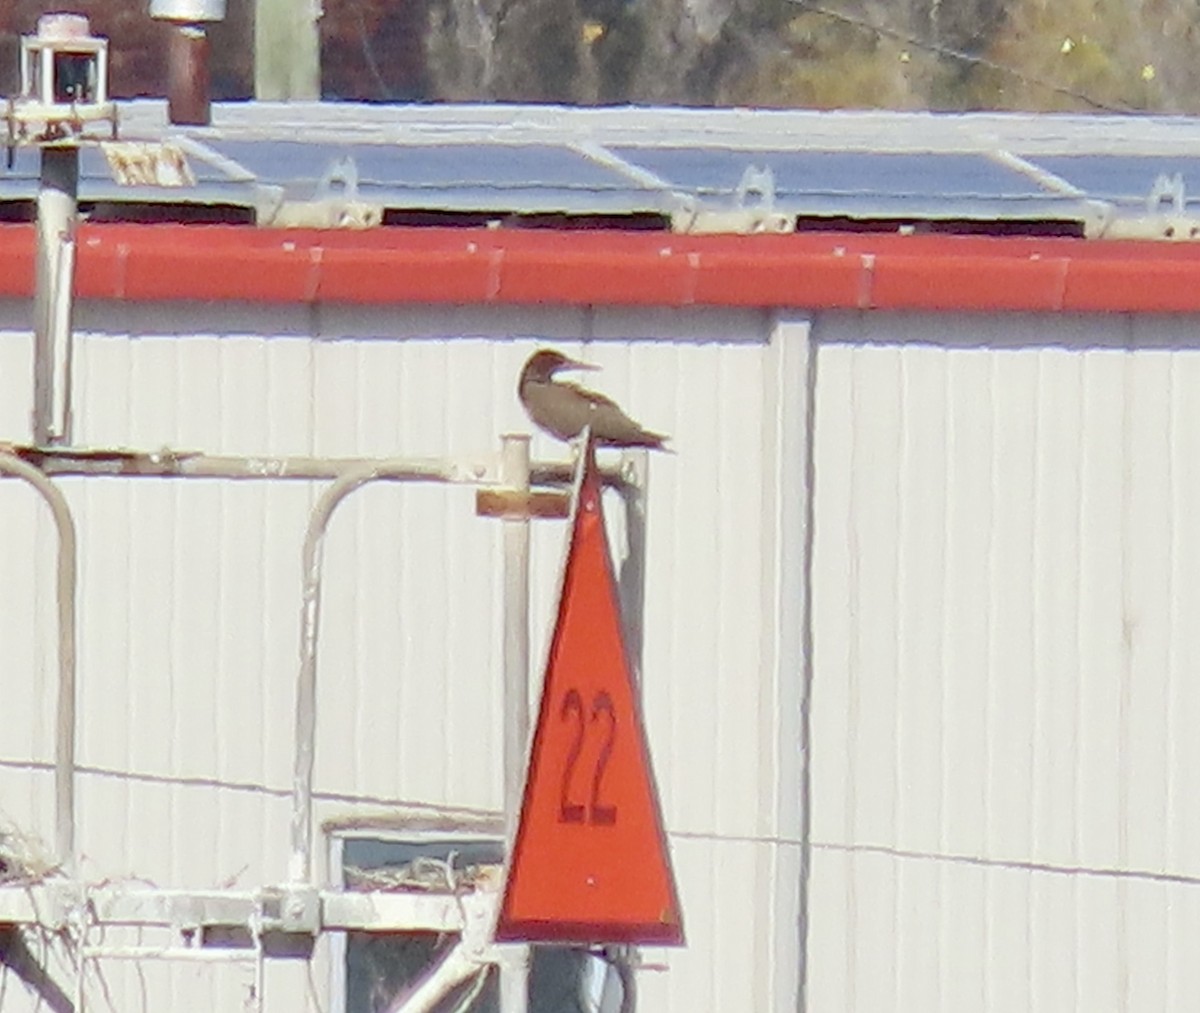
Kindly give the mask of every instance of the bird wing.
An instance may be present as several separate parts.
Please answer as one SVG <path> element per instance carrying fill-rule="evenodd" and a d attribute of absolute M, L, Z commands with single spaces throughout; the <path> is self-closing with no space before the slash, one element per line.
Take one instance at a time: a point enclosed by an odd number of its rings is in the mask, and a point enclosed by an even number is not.
<path fill-rule="evenodd" d="M 612 399 L 595 391 L 567 381 L 556 381 L 560 387 L 567 388 L 591 404 L 594 409 L 601 408 L 614 409 L 624 415 L 617 403 Z"/>
<path fill-rule="evenodd" d="M 566 387 L 579 398 L 580 405 L 586 407 L 579 414 L 587 416 L 579 428 L 590 424 L 595 435 L 603 442 L 617 445 L 661 447 L 666 437 L 646 429 L 627 415 L 614 400 L 592 390 L 570 383 L 561 383 L 560 386 Z"/>
<path fill-rule="evenodd" d="M 614 446 L 640 446 L 662 449 L 666 437 L 643 428 L 624 413 L 615 401 L 599 393 L 569 382 L 532 382 L 526 378 L 519 387 L 519 397 L 530 418 L 540 427 L 563 440 L 572 440 L 588 426 L 599 443 Z"/>

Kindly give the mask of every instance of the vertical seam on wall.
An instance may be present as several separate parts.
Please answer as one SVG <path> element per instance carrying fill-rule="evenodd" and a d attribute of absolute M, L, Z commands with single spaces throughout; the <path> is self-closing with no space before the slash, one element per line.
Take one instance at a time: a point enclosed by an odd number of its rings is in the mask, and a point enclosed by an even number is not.
<path fill-rule="evenodd" d="M 782 720 L 783 687 L 789 673 L 784 616 L 786 611 L 786 548 L 784 504 L 786 495 L 787 443 L 785 436 L 784 406 L 787 393 L 787 376 L 782 317 L 768 311 L 763 323 L 767 343 L 762 368 L 763 479 L 762 582 L 764 593 L 762 608 L 763 655 L 770 672 L 770 682 L 758 696 L 760 731 L 772 742 L 767 761 L 759 770 L 760 780 L 766 772 L 772 786 L 769 805 L 759 807 L 756 835 L 760 841 L 788 836 L 784 826 L 786 780 L 784 751 L 790 747 Z M 780 913 L 781 848 L 777 842 L 755 860 L 756 877 L 755 890 L 772 899 L 766 931 L 770 942 L 765 975 L 755 975 L 754 1009 L 782 1009 L 781 941 L 788 930 Z"/>
<path fill-rule="evenodd" d="M 807 982 L 808 972 L 807 949 L 809 921 L 809 882 L 811 866 L 811 703 L 813 676 L 813 572 L 815 473 L 815 399 L 817 387 L 817 342 L 815 336 L 815 321 L 810 321 L 805 337 L 806 352 L 804 386 L 805 396 L 803 430 L 803 476 L 804 502 L 802 506 L 802 594 L 800 638 L 801 658 L 800 739 L 800 828 L 799 925 L 799 978 L 797 996 L 797 1008 L 800 1013 L 807 1011 Z"/>

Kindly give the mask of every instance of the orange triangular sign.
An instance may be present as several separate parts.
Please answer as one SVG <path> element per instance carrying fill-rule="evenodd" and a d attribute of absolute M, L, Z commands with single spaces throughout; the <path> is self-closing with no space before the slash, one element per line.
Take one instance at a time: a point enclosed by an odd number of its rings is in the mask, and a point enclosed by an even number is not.
<path fill-rule="evenodd" d="M 557 616 L 545 673 L 538 719 L 533 738 L 520 817 L 495 937 L 498 941 L 614 942 L 668 945 L 683 943 L 681 914 L 641 715 L 624 640 L 615 582 L 604 529 L 600 480 L 589 444 L 579 485 Z"/>

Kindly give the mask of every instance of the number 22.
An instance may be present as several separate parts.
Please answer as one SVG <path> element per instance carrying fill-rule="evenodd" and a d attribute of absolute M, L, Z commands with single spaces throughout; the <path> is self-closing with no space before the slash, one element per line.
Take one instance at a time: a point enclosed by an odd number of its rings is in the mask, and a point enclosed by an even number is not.
<path fill-rule="evenodd" d="M 615 825 L 617 818 L 617 806 L 601 803 L 601 784 L 615 744 L 617 726 L 617 719 L 611 698 L 605 690 L 596 693 L 592 703 L 590 721 L 594 725 L 607 715 L 607 734 L 600 748 L 592 775 L 589 805 L 572 801 L 571 790 L 575 769 L 583 748 L 588 723 L 583 698 L 577 689 L 572 688 L 564 695 L 559 718 L 564 721 L 572 720 L 576 721 L 576 733 L 568 753 L 562 776 L 559 815 L 560 822 L 573 823 L 589 823 L 593 825 Z"/>

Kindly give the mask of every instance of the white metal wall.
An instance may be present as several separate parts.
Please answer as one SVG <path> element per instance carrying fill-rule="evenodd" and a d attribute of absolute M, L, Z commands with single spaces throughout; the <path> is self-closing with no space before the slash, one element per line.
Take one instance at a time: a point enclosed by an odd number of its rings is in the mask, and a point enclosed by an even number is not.
<path fill-rule="evenodd" d="M 1200 981 L 1188 944 L 1200 920 L 1200 820 L 1190 802 L 1200 698 L 1193 679 L 1200 540 L 1188 522 L 1200 506 L 1200 418 L 1189 394 L 1200 375 L 1193 320 L 828 314 L 818 318 L 813 572 L 812 843 L 807 965 L 809 1010 L 1192 1010 Z M 232 452 L 489 456 L 501 431 L 527 428 L 512 391 L 519 364 L 540 337 L 606 365 L 603 384 L 649 424 L 674 432 L 679 453 L 652 461 L 645 659 L 647 712 L 690 940 L 686 950 L 649 953 L 670 970 L 641 974 L 647 1011 L 793 1009 L 801 847 L 798 697 L 802 635 L 806 327 L 739 313 L 426 310 L 396 312 L 85 306 L 76 405 L 79 443 Z M 89 879 L 144 878 L 165 886 L 272 882 L 284 878 L 301 533 L 314 490 L 306 486 L 95 479 L 64 481 L 81 529 L 81 846 Z M 318 777 L 320 819 L 386 812 L 405 802 L 493 809 L 500 793 L 499 565 L 494 527 L 474 517 L 469 490 L 373 488 L 345 506 L 332 527 L 323 622 Z M 49 838 L 53 608 L 51 523 L 26 489 L 0 482 L 8 597 L 1 619 L 7 674 L 0 755 L 0 798 L 8 818 Z M 108 971 L 120 1008 L 230 1009 L 244 997 L 248 973 Z M 0 303 L 0 439 L 28 435 L 30 354 L 24 306 Z M 535 535 L 535 657 L 541 657 L 563 527 L 547 521 Z M 276 966 L 267 989 L 274 1008 L 299 1009 L 310 989 L 300 967 Z M 537 456 L 557 452 L 539 435 Z"/>
<path fill-rule="evenodd" d="M 1200 814 L 1194 793 L 1200 768 L 1200 623 L 1200 397 L 1200 345 L 1194 319 L 968 317 L 830 314 L 817 321 L 812 818 L 808 993 L 810 1010 L 1081 1011 L 1195 1010 L 1200 1002 L 1200 968 L 1193 951 L 1200 924 Z"/>
<path fill-rule="evenodd" d="M 772 342 L 768 318 L 758 313 L 459 309 L 393 311 L 108 305 L 80 307 L 75 413 L 78 444 L 252 454 L 441 455 L 487 459 L 505 430 L 528 430 L 513 391 L 521 362 L 541 339 L 605 365 L 599 381 L 648 424 L 675 434 L 676 455 L 652 459 L 644 671 L 648 723 L 681 890 L 689 946 L 649 955 L 669 969 L 643 972 L 639 988 L 646 1011 L 794 1009 L 798 963 L 799 844 L 794 661 L 780 619 L 779 531 L 797 507 L 782 494 L 795 467 L 795 434 L 780 433 L 778 406 L 788 401 L 785 360 L 807 345 L 804 327 Z M 75 478 L 63 481 L 80 527 L 80 844 L 86 878 L 199 887 L 231 883 L 248 887 L 285 879 L 302 532 L 316 488 L 303 485 Z M 385 813 L 404 803 L 495 809 L 501 796 L 499 531 L 474 515 L 470 489 L 371 487 L 343 505 L 331 527 L 322 622 L 317 763 L 318 819 Z M 0 613 L 9 689 L 0 727 L 0 806 L 15 823 L 50 838 L 51 695 L 53 663 L 52 525 L 27 489 L 0 482 L 8 604 Z M 117 1009 L 240 1009 L 250 973 L 112 968 L 105 972 Z M 0 302 L 0 439 L 27 439 L 31 388 L 27 306 Z M 542 657 L 564 534 L 562 523 L 543 522 L 535 533 L 534 658 Z M 268 978 L 268 1010 L 299 1010 L 327 976 L 283 964 Z M 538 435 L 535 457 L 561 457 L 562 450 Z"/>

